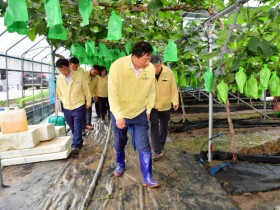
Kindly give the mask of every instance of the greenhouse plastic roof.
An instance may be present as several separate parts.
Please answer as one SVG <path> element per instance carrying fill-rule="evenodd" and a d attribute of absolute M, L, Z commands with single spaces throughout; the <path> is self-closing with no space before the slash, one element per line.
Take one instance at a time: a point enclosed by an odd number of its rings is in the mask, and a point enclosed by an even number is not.
<path fill-rule="evenodd" d="M 4 18 L 0 17 L 0 56 L 5 56 L 19 58 L 36 61 L 38 62 L 49 63 L 51 62 L 51 49 L 49 44 L 47 41 L 45 36 L 37 36 L 33 43 L 28 37 L 24 35 L 20 35 L 16 33 L 9 33 L 4 25 Z M 62 55 L 66 57 L 70 55 L 70 51 L 62 47 L 56 50 L 56 54 Z"/>

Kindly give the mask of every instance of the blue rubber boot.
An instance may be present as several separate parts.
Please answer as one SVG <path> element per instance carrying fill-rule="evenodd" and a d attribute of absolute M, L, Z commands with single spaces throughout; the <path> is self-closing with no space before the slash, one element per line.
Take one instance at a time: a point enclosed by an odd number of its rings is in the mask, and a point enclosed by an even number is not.
<path fill-rule="evenodd" d="M 158 182 L 154 181 L 153 177 L 152 176 L 152 156 L 151 152 L 139 152 L 139 156 L 141 169 L 143 177 L 143 186 L 152 188 L 159 187 L 160 185 Z"/>
<path fill-rule="evenodd" d="M 125 168 L 125 153 L 124 151 L 122 152 L 116 152 L 116 163 L 117 167 L 114 172 L 114 176 L 118 177 L 122 176 L 123 172 L 124 174 Z"/>

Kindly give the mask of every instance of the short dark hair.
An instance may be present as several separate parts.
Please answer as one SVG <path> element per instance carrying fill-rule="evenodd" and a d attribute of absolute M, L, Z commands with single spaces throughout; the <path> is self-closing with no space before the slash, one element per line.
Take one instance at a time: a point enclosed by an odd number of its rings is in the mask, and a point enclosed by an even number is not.
<path fill-rule="evenodd" d="M 146 54 L 151 55 L 153 51 L 153 49 L 151 45 L 147 42 L 143 41 L 136 43 L 133 48 L 132 51 L 132 55 L 134 55 L 139 58 L 140 57 L 141 57 Z"/>
<path fill-rule="evenodd" d="M 69 59 L 69 63 L 75 64 L 79 64 L 79 59 L 75 57 L 73 57 Z"/>
<path fill-rule="evenodd" d="M 97 70 L 99 76 L 101 74 L 100 67 L 99 65 L 93 65 L 91 70 L 89 71 L 96 70 Z"/>
<path fill-rule="evenodd" d="M 59 67 L 65 66 L 69 66 L 69 61 L 67 59 L 61 58 L 63 59 L 58 59 L 56 62 L 56 67 L 61 68 Z"/>
<path fill-rule="evenodd" d="M 162 62 L 162 57 L 161 56 L 157 54 L 158 55 L 153 55 L 150 62 L 153 64 L 161 64 Z"/>
<path fill-rule="evenodd" d="M 105 66 L 100 66 L 100 74 L 104 69 L 106 73 L 107 76 L 107 70 Z"/>
<path fill-rule="evenodd" d="M 94 65 L 91 67 L 99 71 L 100 67 L 99 65 Z"/>

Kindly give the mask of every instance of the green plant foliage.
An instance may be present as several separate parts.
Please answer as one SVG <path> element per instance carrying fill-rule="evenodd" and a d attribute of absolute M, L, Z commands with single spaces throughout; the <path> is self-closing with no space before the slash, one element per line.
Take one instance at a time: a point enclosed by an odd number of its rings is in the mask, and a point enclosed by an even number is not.
<path fill-rule="evenodd" d="M 191 74 L 196 76 L 198 85 L 202 85 L 203 69 L 209 66 L 209 59 L 212 59 L 214 77 L 212 91 L 216 95 L 217 83 L 222 77 L 228 85 L 235 85 L 235 75 L 241 65 L 246 71 L 246 75 L 259 75 L 264 63 L 272 71 L 277 71 L 279 67 L 280 33 L 279 27 L 280 23 L 279 0 L 264 0 L 268 5 L 255 8 L 242 7 L 239 12 L 236 23 L 232 25 L 234 14 L 224 15 L 220 21 L 213 22 L 215 26 L 212 33 L 218 37 L 213 45 L 213 52 L 209 54 L 208 45 L 208 39 L 204 28 L 196 30 L 205 20 L 198 18 L 184 22 L 182 17 L 190 15 L 197 18 L 200 13 L 207 14 L 210 18 L 215 12 L 212 8 L 216 8 L 218 12 L 226 8 L 222 1 L 215 0 L 211 1 L 201 0 L 196 1 L 190 0 L 152 0 L 148 1 L 128 0 L 96 0 L 89 17 L 89 24 L 81 27 L 83 20 L 79 12 L 79 1 L 73 0 L 60 0 L 59 5 L 61 9 L 61 17 L 68 39 L 61 42 L 63 46 L 69 49 L 73 43 L 79 43 L 82 47 L 87 42 L 95 41 L 97 52 L 100 52 L 99 43 L 104 43 L 108 49 L 120 49 L 109 58 L 92 56 L 83 56 L 84 62 L 108 62 L 115 59 L 125 52 L 128 54 L 126 43 L 134 44 L 141 40 L 149 41 L 159 54 L 163 54 L 165 48 L 169 40 L 173 40 L 177 46 L 177 61 L 172 63 L 172 70 L 176 71 L 178 75 L 185 74 L 189 79 Z M 37 34 L 42 35 L 48 35 L 47 20 L 43 0 L 26 0 L 29 18 L 28 25 L 28 36 L 32 41 Z M 123 24 L 122 37 L 117 41 L 106 40 L 108 32 L 108 22 L 113 10 L 121 19 Z M 4 16 L 7 5 L 7 1 L 0 0 L 0 16 Z M 47 40 L 56 47 L 59 41 L 52 39 Z M 232 28 L 233 30 L 228 42 L 228 35 Z M 229 5 L 237 1 L 229 1 Z"/>
<path fill-rule="evenodd" d="M 42 91 L 44 92 L 40 93 L 30 96 L 22 98 L 20 98 L 16 99 L 16 103 L 17 103 L 19 107 L 24 107 L 24 103 L 30 102 L 34 100 L 36 103 L 36 101 L 40 101 L 44 98 L 48 98 L 49 94 L 49 91 Z"/>
<path fill-rule="evenodd" d="M 252 37 L 248 42 L 247 46 L 249 51 L 256 54 L 257 55 L 263 56 L 265 58 L 270 57 L 278 52 L 277 47 L 271 44 L 267 41 L 263 39 L 261 39 L 257 37 Z"/>
<path fill-rule="evenodd" d="M 253 73 L 248 80 L 247 80 L 245 88 L 245 94 L 248 98 L 249 97 L 256 99 L 259 97 L 259 92 L 258 83 Z"/>
<path fill-rule="evenodd" d="M 79 11 L 82 17 L 83 21 L 80 25 L 83 26 L 85 26 L 89 24 L 89 18 L 92 11 L 92 1 L 90 0 L 79 0 Z"/>
<path fill-rule="evenodd" d="M 0 107 L 6 107 L 8 103 L 6 102 L 8 101 L 4 101 L 0 100 Z"/>
<path fill-rule="evenodd" d="M 149 4 L 148 3 L 148 8 L 149 12 L 157 13 L 163 5 L 163 4 L 161 0 L 151 0 Z"/>
<path fill-rule="evenodd" d="M 239 71 L 235 74 L 235 79 L 238 89 L 240 93 L 243 93 L 244 88 L 247 78 L 247 77 L 245 73 L 243 68 L 241 67 L 239 67 Z"/>
<path fill-rule="evenodd" d="M 219 101 L 224 103 L 225 104 L 226 104 L 228 96 L 228 85 L 223 81 L 225 80 L 221 80 L 221 82 L 217 85 L 218 97 Z"/>
<path fill-rule="evenodd" d="M 262 90 L 267 90 L 269 81 L 271 75 L 271 71 L 268 68 L 266 64 L 264 64 L 262 69 L 259 74 L 260 75 L 259 78 L 259 89 Z"/>

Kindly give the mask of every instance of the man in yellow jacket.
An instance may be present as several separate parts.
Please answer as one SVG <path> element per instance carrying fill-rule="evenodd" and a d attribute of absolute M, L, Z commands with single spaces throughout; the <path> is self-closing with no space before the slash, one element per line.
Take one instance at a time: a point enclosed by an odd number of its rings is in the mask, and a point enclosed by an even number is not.
<path fill-rule="evenodd" d="M 69 64 L 70 70 L 79 72 L 80 73 L 83 75 L 85 80 L 88 85 L 89 85 L 89 76 L 83 68 L 79 66 L 80 63 L 78 58 L 74 57 L 71 57 L 69 60 Z M 83 135 L 87 135 L 85 133 L 85 128 L 87 128 L 87 115 L 89 115 L 89 112 L 93 110 L 90 108 L 85 111 L 84 123 L 83 130 Z"/>
<path fill-rule="evenodd" d="M 152 173 L 152 161 L 151 148 L 149 143 L 148 132 L 149 128 L 148 121 L 150 117 L 151 110 L 154 106 L 155 100 L 155 70 L 150 60 L 153 49 L 149 43 L 143 41 L 138 43 L 133 47 L 131 55 L 120 58 L 111 65 L 108 83 L 108 94 L 111 113 L 111 117 L 114 135 L 114 146 L 116 154 L 116 161 L 117 167 L 114 172 L 114 176 L 122 176 L 125 170 L 125 152 L 124 150 L 127 143 L 127 130 L 129 129 L 134 147 L 138 150 L 141 169 L 143 177 L 143 185 L 147 187 L 158 187 L 159 183 L 153 180 Z"/>
<path fill-rule="evenodd" d="M 69 60 L 69 66 L 71 70 L 80 72 L 85 75 L 85 70 L 81 67 L 79 65 L 79 59 L 75 57 L 71 57 Z"/>
<path fill-rule="evenodd" d="M 177 110 L 179 102 L 178 97 L 178 92 L 175 78 L 171 69 L 166 66 L 162 64 L 162 60 L 161 56 L 157 55 L 152 55 L 151 62 L 154 66 L 156 70 L 156 98 L 155 107 L 152 109 L 150 121 L 151 121 L 151 140 L 154 153 L 153 159 L 156 159 L 162 156 L 164 152 L 164 147 L 168 131 L 168 123 L 170 119 L 170 115 L 171 103 L 173 106 L 174 110 Z"/>
<path fill-rule="evenodd" d="M 96 103 L 98 96 L 97 98 L 98 90 L 98 84 L 100 71 L 96 68 L 95 64 L 89 72 L 88 71 L 89 77 L 89 87 L 91 95 L 91 96 L 94 100 L 91 101 L 91 105 L 93 102 L 94 101 Z M 92 122 L 91 124 L 92 116 L 92 106 L 87 110 L 86 111 L 86 127 L 87 129 L 91 129 L 92 127 Z"/>
<path fill-rule="evenodd" d="M 78 154 L 81 147 L 83 143 L 82 134 L 85 118 L 85 100 L 87 110 L 91 105 L 91 97 L 89 89 L 88 84 L 84 82 L 84 75 L 76 71 L 71 71 L 69 67 L 69 61 L 66 59 L 60 59 L 56 61 L 56 66 L 59 70 L 61 74 L 57 77 L 56 88 L 58 97 L 60 98 L 63 104 L 64 109 L 63 110 L 65 119 L 71 130 L 73 136 L 72 151 L 74 155 Z"/>
<path fill-rule="evenodd" d="M 105 117 L 108 112 L 108 120 L 110 120 L 110 118 L 109 113 L 110 109 L 108 101 L 108 79 L 106 67 L 102 66 L 100 68 L 101 71 L 100 76 L 98 82 L 98 101 L 100 108 L 100 110 L 102 121 L 100 122 L 105 123 Z"/>

